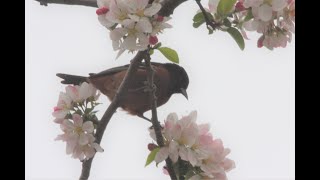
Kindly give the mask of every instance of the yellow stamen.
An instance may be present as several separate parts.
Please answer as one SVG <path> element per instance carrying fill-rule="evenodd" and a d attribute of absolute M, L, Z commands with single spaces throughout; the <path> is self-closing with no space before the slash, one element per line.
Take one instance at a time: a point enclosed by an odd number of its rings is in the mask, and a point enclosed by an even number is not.
<path fill-rule="evenodd" d="M 144 10 L 139 10 L 136 14 L 141 17 L 145 16 L 144 15 Z"/>

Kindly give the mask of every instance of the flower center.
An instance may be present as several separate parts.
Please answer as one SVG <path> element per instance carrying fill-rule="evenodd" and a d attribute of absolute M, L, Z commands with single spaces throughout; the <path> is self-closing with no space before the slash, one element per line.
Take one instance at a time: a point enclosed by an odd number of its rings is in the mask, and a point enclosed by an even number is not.
<path fill-rule="evenodd" d="M 118 17 L 120 21 L 121 20 L 122 21 L 126 19 L 127 17 L 127 15 L 123 13 L 124 14 L 122 14 Z"/>
<path fill-rule="evenodd" d="M 137 32 L 138 31 L 134 28 L 130 29 L 128 29 L 128 36 L 133 35 L 135 35 Z"/>
<path fill-rule="evenodd" d="M 264 0 L 264 3 L 270 5 L 271 7 L 272 3 L 272 0 Z"/>
<path fill-rule="evenodd" d="M 76 127 L 74 131 L 79 135 L 82 133 L 83 133 L 83 131 L 82 127 Z"/>
<path fill-rule="evenodd" d="M 144 9 L 140 10 L 136 13 L 138 16 L 143 17 L 144 15 L 144 10 L 142 10 Z"/>

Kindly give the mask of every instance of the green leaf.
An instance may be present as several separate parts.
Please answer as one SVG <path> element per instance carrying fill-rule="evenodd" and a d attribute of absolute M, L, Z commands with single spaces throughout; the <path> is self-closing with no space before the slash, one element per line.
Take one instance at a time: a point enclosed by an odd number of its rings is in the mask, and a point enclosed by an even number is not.
<path fill-rule="evenodd" d="M 152 161 L 154 161 L 156 155 L 160 149 L 158 146 L 157 148 L 153 149 L 149 154 L 147 158 L 147 160 L 145 166 L 145 167 L 149 165 Z"/>
<path fill-rule="evenodd" d="M 161 45 L 161 42 L 157 43 L 153 48 L 153 49 L 157 49 L 157 48 L 161 47 L 162 43 Z"/>
<path fill-rule="evenodd" d="M 199 12 L 201 13 L 198 13 L 193 17 L 193 21 L 196 22 L 198 22 L 204 20 L 204 17 L 202 12 Z"/>
<path fill-rule="evenodd" d="M 203 13 L 201 12 L 199 13 L 198 13 L 194 16 L 193 21 L 193 26 L 194 28 L 198 28 L 200 26 L 204 23 L 205 23 L 205 19 Z M 207 12 L 206 11 L 207 17 L 208 15 L 209 20 L 213 20 L 213 17 L 211 13 Z"/>
<path fill-rule="evenodd" d="M 198 13 L 194 16 L 193 20 L 194 22 L 193 23 L 193 27 L 196 28 L 197 28 L 205 22 L 204 16 L 203 15 L 201 11 L 200 13 Z"/>
<path fill-rule="evenodd" d="M 230 27 L 231 28 L 227 29 L 227 32 L 234 38 L 241 50 L 244 50 L 245 45 L 243 37 L 241 34 L 236 28 Z"/>
<path fill-rule="evenodd" d="M 231 27 L 231 23 L 228 18 L 226 18 L 223 20 L 223 24 L 227 27 Z"/>
<path fill-rule="evenodd" d="M 154 50 L 152 49 L 150 49 L 149 53 L 151 56 L 154 52 Z"/>
<path fill-rule="evenodd" d="M 193 23 L 193 27 L 196 28 L 197 28 L 205 22 L 204 19 L 203 21 L 195 22 Z"/>
<path fill-rule="evenodd" d="M 179 63 L 179 59 L 178 55 L 176 51 L 170 48 L 166 47 L 161 47 L 156 50 L 158 50 L 169 60 L 175 63 Z"/>
<path fill-rule="evenodd" d="M 249 9 L 247 12 L 247 14 L 245 18 L 244 17 L 244 21 L 248 21 L 252 19 L 253 18 L 252 9 Z"/>
<path fill-rule="evenodd" d="M 237 1 L 238 0 L 220 0 L 219 4 L 218 5 L 217 10 L 218 14 L 225 16 L 226 15 L 231 11 Z"/>

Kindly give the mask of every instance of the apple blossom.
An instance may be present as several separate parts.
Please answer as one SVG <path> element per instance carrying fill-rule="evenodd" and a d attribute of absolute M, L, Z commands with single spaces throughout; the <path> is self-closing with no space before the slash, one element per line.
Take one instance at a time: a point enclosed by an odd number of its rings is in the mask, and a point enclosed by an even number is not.
<path fill-rule="evenodd" d="M 162 6 L 159 1 L 153 1 L 153 3 L 149 4 L 149 0 L 97 0 L 99 9 L 97 10 L 98 18 L 101 24 L 108 28 L 110 31 L 110 38 L 112 41 L 113 49 L 118 52 L 117 58 L 125 51 L 127 50 L 131 52 L 144 50 L 148 48 L 148 45 L 155 45 L 157 42 L 156 35 L 162 32 L 166 28 L 172 27 L 167 22 L 170 18 L 159 16 L 157 14 L 160 10 Z"/>
<path fill-rule="evenodd" d="M 79 158 L 80 160 L 87 159 L 91 158 L 94 154 L 95 150 L 101 152 L 101 148 L 97 143 L 93 143 L 95 139 L 93 135 L 94 129 L 93 123 L 90 121 L 83 122 L 83 121 L 82 117 L 78 114 L 73 114 L 72 116 L 72 120 L 64 119 L 60 126 L 62 131 L 65 133 L 60 135 L 55 139 L 57 140 L 61 140 L 67 142 L 66 151 L 67 154 L 71 154 L 75 158 Z"/>
<path fill-rule="evenodd" d="M 165 141 L 165 146 L 160 148 L 156 155 L 154 160 L 156 163 L 160 163 L 169 157 L 173 162 L 175 166 L 179 166 L 178 162 L 179 158 L 189 163 L 192 167 L 201 169 L 201 174 L 194 175 L 192 178 L 197 179 L 211 179 L 226 179 L 225 173 L 235 167 L 234 163 L 235 162 L 225 157 L 231 152 L 228 148 L 224 148 L 222 141 L 219 139 L 214 139 L 211 133 L 209 132 L 210 128 L 209 124 L 196 124 L 197 115 L 197 111 L 192 111 L 190 114 L 179 119 L 176 113 L 170 113 L 167 117 L 163 126 L 162 134 Z M 149 129 L 151 138 L 155 139 L 154 129 Z"/>

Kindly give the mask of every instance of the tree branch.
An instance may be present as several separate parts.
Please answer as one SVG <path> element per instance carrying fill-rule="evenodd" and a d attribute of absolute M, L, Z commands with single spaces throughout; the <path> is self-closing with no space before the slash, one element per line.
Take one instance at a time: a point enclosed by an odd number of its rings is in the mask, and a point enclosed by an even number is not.
<path fill-rule="evenodd" d="M 58 4 L 75 5 L 79 5 L 93 7 L 98 7 L 97 4 L 97 0 L 35 0 L 41 3 L 39 4 L 42 5 L 46 6 L 49 4 Z M 173 14 L 174 9 L 187 0 L 164 0 L 162 3 L 162 8 L 159 12 L 158 14 L 162 16 L 169 16 L 172 14 Z"/>
<path fill-rule="evenodd" d="M 35 0 L 41 3 L 39 4 L 42 5 L 47 6 L 49 4 L 57 4 L 74 5 L 79 5 L 93 7 L 98 7 L 97 4 L 97 0 Z"/>
<path fill-rule="evenodd" d="M 152 118 L 151 118 L 156 137 L 157 143 L 160 147 L 163 147 L 164 145 L 164 140 L 162 135 L 160 122 L 158 121 L 157 112 L 157 103 L 156 90 L 157 88 L 154 83 L 154 71 L 151 65 L 150 60 L 150 54 L 148 53 L 145 58 L 146 65 L 148 74 L 147 78 L 148 82 L 149 89 L 150 89 L 149 93 L 149 97 L 151 106 L 152 114 Z M 177 177 L 175 171 L 174 171 L 172 162 L 170 158 L 168 157 L 166 160 L 166 166 L 168 171 L 171 178 L 171 180 L 177 180 Z"/>
<path fill-rule="evenodd" d="M 209 26 L 213 29 L 211 30 L 215 30 L 217 26 L 215 23 L 214 24 L 212 19 L 211 21 L 207 14 L 207 12 L 202 5 L 200 1 L 201 0 L 195 0 L 198 5 L 200 9 L 201 10 L 206 22 L 207 27 Z"/>
<path fill-rule="evenodd" d="M 162 8 L 158 13 L 158 15 L 163 16 L 170 16 L 177 7 L 184 2 L 189 1 L 187 0 L 164 0 L 162 3 Z"/>
<path fill-rule="evenodd" d="M 131 61 L 130 65 L 124 78 L 113 100 L 104 114 L 97 127 L 97 129 L 95 135 L 96 139 L 96 143 L 100 144 L 102 138 L 105 130 L 112 116 L 116 110 L 119 106 L 119 100 L 120 100 L 123 93 L 128 89 L 128 85 L 131 80 L 132 80 L 132 76 L 137 70 L 138 66 L 143 59 L 147 53 L 147 51 L 139 51 L 135 57 Z M 81 175 L 79 179 L 82 180 L 86 180 L 89 178 L 92 161 L 94 157 L 93 157 L 88 160 L 84 161 L 82 165 L 82 171 Z"/>

